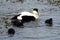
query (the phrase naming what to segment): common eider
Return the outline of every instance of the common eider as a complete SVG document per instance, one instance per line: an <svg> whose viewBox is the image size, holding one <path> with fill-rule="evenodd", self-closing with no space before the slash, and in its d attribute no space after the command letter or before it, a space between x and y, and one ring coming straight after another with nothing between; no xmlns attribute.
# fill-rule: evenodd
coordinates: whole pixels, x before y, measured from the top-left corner
<svg viewBox="0 0 60 40"><path fill-rule="evenodd" d="M48 18L50 19L45 20L46 25L48 26L52 26L53 23L52 20L53 22L52 18Z"/></svg>
<svg viewBox="0 0 60 40"><path fill-rule="evenodd" d="M37 8L34 8L32 12L28 12L26 11L19 13L10 19L12 20L11 23L15 26L24 26L22 25L26 22L34 21L38 19L40 14L39 13Z"/></svg>

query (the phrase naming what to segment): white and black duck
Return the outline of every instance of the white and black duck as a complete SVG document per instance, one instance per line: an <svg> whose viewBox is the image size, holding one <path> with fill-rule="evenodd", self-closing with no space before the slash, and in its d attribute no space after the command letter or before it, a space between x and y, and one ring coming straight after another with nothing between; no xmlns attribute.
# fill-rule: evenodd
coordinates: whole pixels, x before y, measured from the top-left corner
<svg viewBox="0 0 60 40"><path fill-rule="evenodd" d="M11 23L15 26L23 26L23 22L24 23L37 20L38 19L40 14L39 13L37 8L34 8L32 12L28 12L26 11L18 13L18 14L11 18Z"/></svg>

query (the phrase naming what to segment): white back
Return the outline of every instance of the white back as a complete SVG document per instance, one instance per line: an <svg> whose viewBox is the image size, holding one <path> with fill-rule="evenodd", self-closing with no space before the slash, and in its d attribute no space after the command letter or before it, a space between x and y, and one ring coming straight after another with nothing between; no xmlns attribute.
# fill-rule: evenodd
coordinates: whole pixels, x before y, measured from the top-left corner
<svg viewBox="0 0 60 40"><path fill-rule="evenodd" d="M39 17L39 13L33 10L32 13L25 11L20 13L21 15L17 17L17 19L22 20L22 16L34 16L37 20Z"/></svg>

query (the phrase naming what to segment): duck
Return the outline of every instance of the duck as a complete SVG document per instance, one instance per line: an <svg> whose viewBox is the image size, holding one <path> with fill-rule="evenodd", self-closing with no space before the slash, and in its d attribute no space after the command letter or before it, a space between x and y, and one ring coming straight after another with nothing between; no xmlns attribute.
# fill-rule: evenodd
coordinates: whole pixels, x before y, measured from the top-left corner
<svg viewBox="0 0 60 40"><path fill-rule="evenodd" d="M39 13L39 12L37 8L35 8L31 11L33 12L30 12L26 11L22 12L19 13L10 19L13 20L11 22L13 25L18 26L23 26L24 23L37 20L38 19L40 14Z"/></svg>
<svg viewBox="0 0 60 40"><path fill-rule="evenodd" d="M13 36L15 34L15 30L13 28L9 28L7 32L9 36Z"/></svg>
<svg viewBox="0 0 60 40"><path fill-rule="evenodd" d="M52 26L53 22L53 20L54 19L50 18L46 20L45 19L45 24L48 26Z"/></svg>

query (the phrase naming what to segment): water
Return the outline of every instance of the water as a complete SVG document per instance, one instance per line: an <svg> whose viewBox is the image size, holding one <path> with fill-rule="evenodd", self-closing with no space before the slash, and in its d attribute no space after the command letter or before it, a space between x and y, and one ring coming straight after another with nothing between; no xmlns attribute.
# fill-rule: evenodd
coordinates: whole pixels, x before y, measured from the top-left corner
<svg viewBox="0 0 60 40"><path fill-rule="evenodd" d="M5 28L4 23L4 21L0 22L0 27L2 27L2 29L0 29L0 31L4 32L1 34L0 35L0 40L60 40L60 8L58 6L54 6L50 5L45 1L44 3L41 3L35 0L36 1L31 0L27 0L23 3L18 2L14 3L6 2L0 4L0 19L4 17L8 17L8 21L10 22L11 21L10 18L14 16L12 15L16 15L17 12L26 11L30 11L34 8L38 8L40 13L40 16L38 20L34 22L25 23L24 26L24 28L19 28L11 26L8 27L10 28L11 27L15 29L16 32L14 36L13 37L9 37L7 34L7 32L8 28ZM51 27L45 25L44 21L47 19L50 19L48 18L53 18L53 26ZM46 4L45 5L45 3L46 3Z"/></svg>

